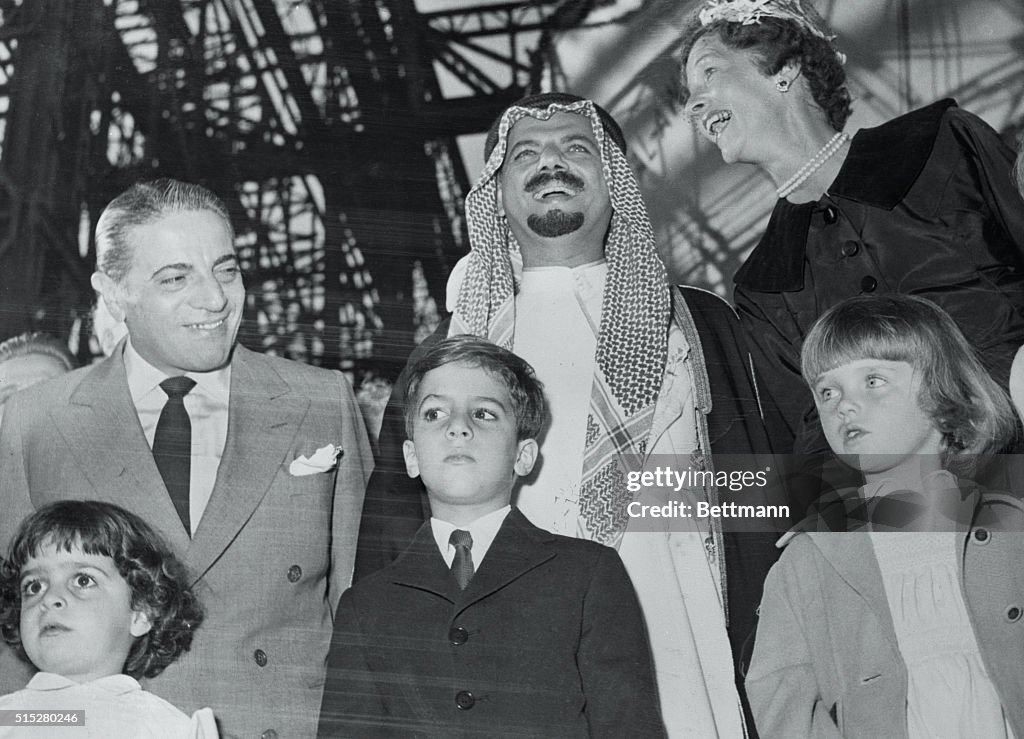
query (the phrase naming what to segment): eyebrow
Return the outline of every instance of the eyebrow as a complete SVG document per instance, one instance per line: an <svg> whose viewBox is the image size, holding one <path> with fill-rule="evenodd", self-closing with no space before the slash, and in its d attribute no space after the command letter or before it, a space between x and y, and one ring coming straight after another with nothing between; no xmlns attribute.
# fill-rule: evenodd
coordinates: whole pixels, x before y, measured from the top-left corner
<svg viewBox="0 0 1024 739"><path fill-rule="evenodd" d="M163 265L156 270L152 274L150 279L156 278L161 273L166 270L177 270L186 272L194 270L194 265L191 263L180 262ZM238 265L239 261L237 254L232 253L220 256L213 264L214 269L228 262L233 262Z"/></svg>
<svg viewBox="0 0 1024 739"><path fill-rule="evenodd" d="M499 399L492 396L472 396L469 400L473 402L489 402L494 404L507 411L507 405ZM451 396L437 393L433 393L423 397L419 405L419 409L430 400L433 399L441 401L451 401Z"/></svg>
<svg viewBox="0 0 1024 739"><path fill-rule="evenodd" d="M692 57L687 66L696 68L700 64L710 57L714 57L719 54L714 50L709 49L702 52L696 57Z"/></svg>
<svg viewBox="0 0 1024 739"><path fill-rule="evenodd" d="M576 141L581 141L596 147L596 141L585 134L576 132L568 134L561 138L558 143L570 143ZM510 147L509 151L513 151L521 146L527 145L540 146L539 140L533 139L524 139L517 142Z"/></svg>

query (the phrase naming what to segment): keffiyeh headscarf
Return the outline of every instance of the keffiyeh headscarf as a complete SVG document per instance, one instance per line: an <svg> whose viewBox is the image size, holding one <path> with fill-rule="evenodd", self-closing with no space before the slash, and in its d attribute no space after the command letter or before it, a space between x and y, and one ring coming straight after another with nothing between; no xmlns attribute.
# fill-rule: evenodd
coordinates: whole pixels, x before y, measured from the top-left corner
<svg viewBox="0 0 1024 739"><path fill-rule="evenodd" d="M601 152L604 176L608 185L613 213L604 249L608 270L599 331L581 477L579 536L610 544L617 544L628 522L627 507L633 496L627 490L625 472L640 467L652 441L650 437L655 407L663 379L671 305L666 271L655 249L653 231L636 181L622 150L609 138L592 101L554 94L559 101L542 108L513 106L503 114L498 129L498 138L479 180L466 197L466 214L472 248L448 335L471 333L513 350L516 288L510 254L520 249L506 222L500 217L496 207L497 175L504 160L509 130L526 115L545 121L558 111L588 116Z"/></svg>

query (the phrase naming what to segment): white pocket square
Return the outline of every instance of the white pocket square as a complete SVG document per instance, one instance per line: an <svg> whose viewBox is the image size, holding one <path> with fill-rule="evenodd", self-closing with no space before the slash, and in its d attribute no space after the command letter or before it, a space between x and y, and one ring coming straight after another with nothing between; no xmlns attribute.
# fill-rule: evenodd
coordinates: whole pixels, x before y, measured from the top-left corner
<svg viewBox="0 0 1024 739"><path fill-rule="evenodd" d="M329 444L318 449L309 457L302 455L292 461L289 467L289 473L293 476L306 476L328 471L334 468L341 451L341 447Z"/></svg>

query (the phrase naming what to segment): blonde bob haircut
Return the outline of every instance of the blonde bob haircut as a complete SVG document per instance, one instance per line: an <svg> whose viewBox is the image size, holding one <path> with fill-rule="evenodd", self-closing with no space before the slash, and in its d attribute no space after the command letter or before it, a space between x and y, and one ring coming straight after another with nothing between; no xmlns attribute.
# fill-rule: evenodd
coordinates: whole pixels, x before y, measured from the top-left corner
<svg viewBox="0 0 1024 739"><path fill-rule="evenodd" d="M909 295L852 297L826 311L814 325L803 343L801 367L805 381L812 386L821 374L852 361L870 359L908 362L922 378L918 403L944 436L943 465L957 475L970 475L978 466L978 457L998 452L1010 442L1016 432L1016 421L1007 393L991 378L958 327L946 312L930 301Z"/></svg>

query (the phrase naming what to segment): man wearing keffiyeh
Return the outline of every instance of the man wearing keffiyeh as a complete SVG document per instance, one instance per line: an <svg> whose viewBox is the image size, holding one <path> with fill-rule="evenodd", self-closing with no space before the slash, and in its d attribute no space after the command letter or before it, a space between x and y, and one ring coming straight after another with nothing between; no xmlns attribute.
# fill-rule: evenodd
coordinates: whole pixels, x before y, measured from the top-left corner
<svg viewBox="0 0 1024 739"><path fill-rule="evenodd" d="M525 98L505 111L486 138L484 171L465 201L472 252L457 265L449 283L450 322L434 336L472 333L515 351L535 367L551 406L552 422L543 439L541 471L525 479L514 502L533 522L554 532L598 541L617 548L634 582L647 622L668 735L744 737L744 719L734 658L753 629L762 580L775 557L774 536L744 535L742 550L715 520L673 522L653 532L650 521L631 520L626 509L633 500L662 505L664 490L629 492L626 475L652 463L652 454L680 468L714 469L714 454L768 453L769 449L746 356L731 308L717 297L696 289L671 287L655 248L652 228L634 176L625 157L625 141L615 120L593 102L559 92ZM714 486L684 491L685 500L718 501ZM381 474L370 483L367 499L379 498L388 461L380 460ZM365 513L361 558L370 546Z"/></svg>

